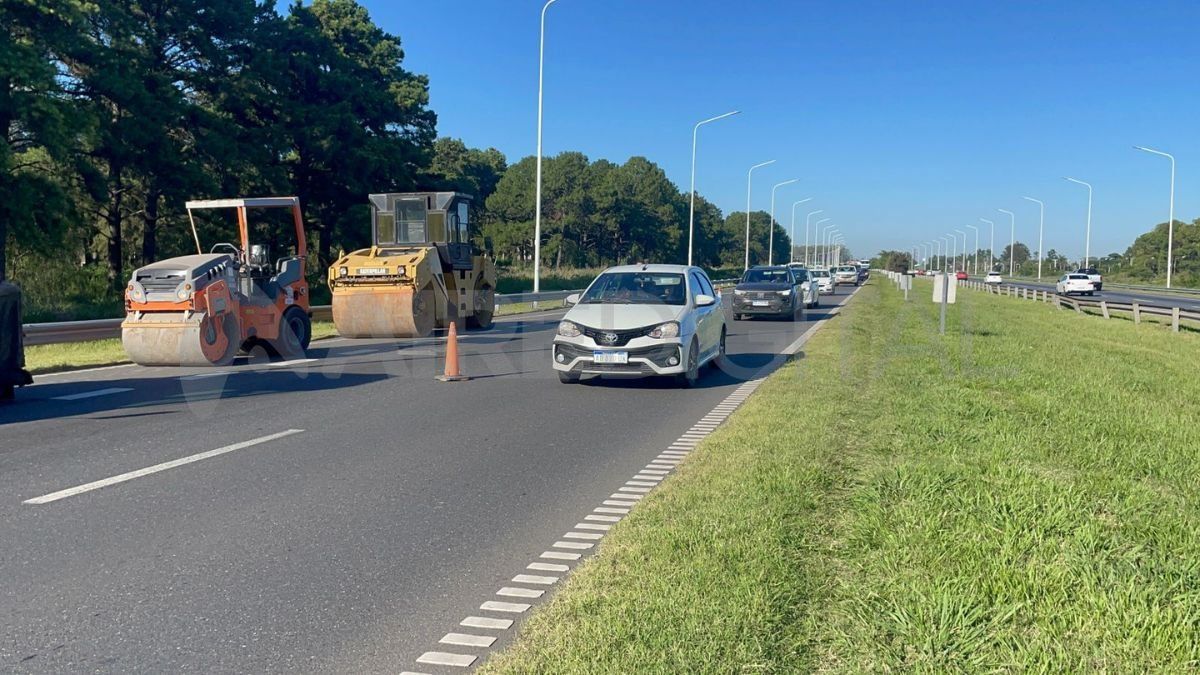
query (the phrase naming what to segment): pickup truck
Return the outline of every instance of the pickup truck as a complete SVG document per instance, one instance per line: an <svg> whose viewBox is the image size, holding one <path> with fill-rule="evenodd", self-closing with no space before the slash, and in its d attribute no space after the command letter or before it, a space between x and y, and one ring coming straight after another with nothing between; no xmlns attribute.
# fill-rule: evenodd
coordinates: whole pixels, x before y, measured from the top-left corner
<svg viewBox="0 0 1200 675"><path fill-rule="evenodd" d="M1102 276L1097 268L1091 267L1077 269L1074 274L1086 274L1092 283L1095 292L1100 292L1102 289Z"/></svg>

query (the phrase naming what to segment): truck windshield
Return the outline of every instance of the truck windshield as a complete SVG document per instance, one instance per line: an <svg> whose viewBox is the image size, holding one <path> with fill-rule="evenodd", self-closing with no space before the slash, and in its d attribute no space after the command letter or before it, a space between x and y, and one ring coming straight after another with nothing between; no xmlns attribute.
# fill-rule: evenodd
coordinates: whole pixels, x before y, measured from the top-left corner
<svg viewBox="0 0 1200 675"><path fill-rule="evenodd" d="M580 304L651 304L682 305L686 304L686 291L681 274L638 272L614 272L602 274L589 288L580 300Z"/></svg>

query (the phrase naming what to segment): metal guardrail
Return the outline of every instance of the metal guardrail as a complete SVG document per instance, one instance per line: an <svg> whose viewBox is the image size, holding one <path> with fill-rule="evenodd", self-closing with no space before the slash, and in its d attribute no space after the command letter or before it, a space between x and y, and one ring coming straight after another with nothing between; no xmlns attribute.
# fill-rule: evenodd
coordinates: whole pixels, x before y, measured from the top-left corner
<svg viewBox="0 0 1200 675"><path fill-rule="evenodd" d="M38 345L79 342L120 337L120 328L123 318L28 324L23 324L24 340L25 345ZM522 303L564 301L570 294L581 293L584 289L500 294L495 295L496 307ZM310 307L314 321L332 321L332 313L330 304ZM722 287L736 284L736 278L713 281L714 286Z"/></svg>
<svg viewBox="0 0 1200 675"><path fill-rule="evenodd" d="M1104 288L1109 289L1164 294L1175 294L1191 296L1200 296L1200 289L1175 287L1167 288L1165 286L1128 284L1124 283L1103 281ZM1015 276L1008 279L1016 281L1054 285L1058 277L1044 277L1040 281L1035 277ZM983 278L978 275L972 275L972 279Z"/></svg>
<svg viewBox="0 0 1200 675"><path fill-rule="evenodd" d="M1008 284L987 284L972 280L965 283L966 287L994 294L1051 303L1060 308L1070 308L1082 314L1085 309L1097 309L1104 319L1112 318L1112 313L1119 312L1131 314L1135 323L1140 325L1143 315L1170 317L1172 331L1179 332L1181 320L1186 320L1200 322L1200 311L1163 304L1132 302L1115 302L1104 299L1087 299L1060 295L1055 292L1047 291Z"/></svg>

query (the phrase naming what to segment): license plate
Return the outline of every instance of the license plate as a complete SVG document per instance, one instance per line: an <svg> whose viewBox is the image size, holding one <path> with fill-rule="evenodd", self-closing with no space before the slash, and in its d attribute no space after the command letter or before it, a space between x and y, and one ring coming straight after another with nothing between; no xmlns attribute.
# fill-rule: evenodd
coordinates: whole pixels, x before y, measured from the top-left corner
<svg viewBox="0 0 1200 675"><path fill-rule="evenodd" d="M763 300L756 300L752 302L752 306L759 307L766 307L770 305L769 301Z"/></svg>
<svg viewBox="0 0 1200 675"><path fill-rule="evenodd" d="M617 352L603 352L597 351L593 353L593 361L598 364L628 364L628 352L623 351Z"/></svg>
<svg viewBox="0 0 1200 675"><path fill-rule="evenodd" d="M380 267L361 267L357 269L357 274L362 275L387 275L387 269Z"/></svg>

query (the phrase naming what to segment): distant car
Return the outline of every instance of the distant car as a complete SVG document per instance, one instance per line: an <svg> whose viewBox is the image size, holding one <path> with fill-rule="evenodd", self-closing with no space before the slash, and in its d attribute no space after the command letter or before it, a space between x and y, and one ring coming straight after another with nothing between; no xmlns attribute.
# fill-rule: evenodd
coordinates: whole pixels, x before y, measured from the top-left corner
<svg viewBox="0 0 1200 675"><path fill-rule="evenodd" d="M999 273L994 271L990 271L985 277L984 283L989 284L998 284L1002 283L1002 279Z"/></svg>
<svg viewBox="0 0 1200 675"><path fill-rule="evenodd" d="M1069 273L1062 276L1056 284L1056 292L1060 295L1064 295L1068 296L1074 293L1084 294L1089 296L1095 294L1093 282L1089 275L1084 273Z"/></svg>
<svg viewBox="0 0 1200 675"><path fill-rule="evenodd" d="M1103 279L1098 269L1091 267L1077 269L1074 274L1084 274L1088 276L1093 285L1094 291L1102 291Z"/></svg>
<svg viewBox="0 0 1200 675"><path fill-rule="evenodd" d="M955 275L956 280L969 280L969 275L964 271L957 271Z"/></svg>
<svg viewBox="0 0 1200 675"><path fill-rule="evenodd" d="M734 319L738 320L755 315L770 315L795 320L802 315L802 309L806 302L804 291L796 274L804 270L797 271L785 266L763 266L748 269L733 290L732 310Z"/></svg>
<svg viewBox="0 0 1200 675"><path fill-rule="evenodd" d="M836 268L834 272L834 283L838 285L847 284L858 286L859 282L858 270L854 266L844 265Z"/></svg>
<svg viewBox="0 0 1200 675"><path fill-rule="evenodd" d="M826 268L815 268L809 271L810 276L817 281L819 293L826 294L834 294L835 288L832 275Z"/></svg>
<svg viewBox="0 0 1200 675"><path fill-rule="evenodd" d="M640 264L614 267L604 270L583 293L570 295L566 300L571 307L558 325L552 346L552 366L563 383L577 383L583 375L647 376L672 375L681 386L692 386L699 380L702 367L723 357L726 343L726 326L720 298L703 269L681 265L656 265Z"/></svg>

